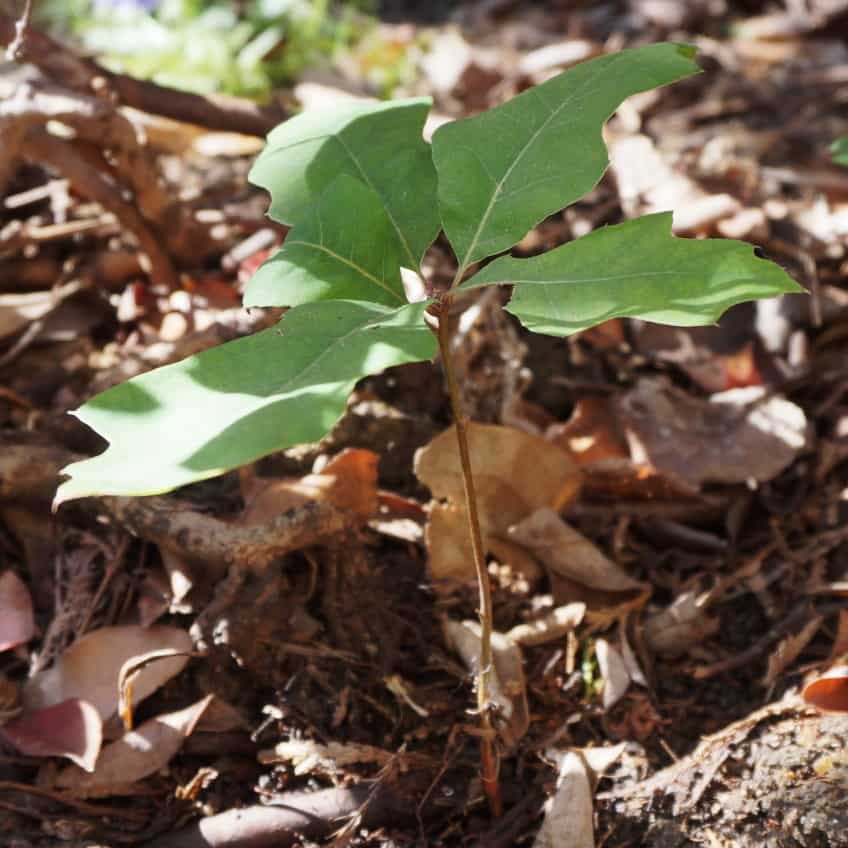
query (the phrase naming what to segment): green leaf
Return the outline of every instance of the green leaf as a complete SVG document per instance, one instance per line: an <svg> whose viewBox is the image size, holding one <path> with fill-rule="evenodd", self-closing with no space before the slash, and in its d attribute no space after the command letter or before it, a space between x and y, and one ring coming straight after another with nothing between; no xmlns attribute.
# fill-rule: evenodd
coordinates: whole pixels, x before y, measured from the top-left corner
<svg viewBox="0 0 848 848"><path fill-rule="evenodd" d="M380 199L373 191L354 178L343 174L334 181L300 223L290 231L281 249L260 267L249 283L244 296L245 307L290 306L326 299L365 300L395 306L407 303L399 271L403 251Z"/></svg>
<svg viewBox="0 0 848 848"><path fill-rule="evenodd" d="M585 237L529 259L498 258L461 286L464 290L492 284L514 284L514 294L507 308L530 330L556 336L567 336L614 317L635 317L682 327L714 323L727 308L740 302L804 290L776 264L756 257L751 244L723 239L700 240L676 238L671 235L672 213L661 213L596 230Z"/></svg>
<svg viewBox="0 0 848 848"><path fill-rule="evenodd" d="M844 136L831 143L830 150L833 161L838 164L848 167L848 136Z"/></svg>
<svg viewBox="0 0 848 848"><path fill-rule="evenodd" d="M152 495L216 475L286 447L318 440L328 432L342 414L350 392L359 378L398 364L434 357L436 341L423 322L424 302L395 309L353 301L326 301L292 308L275 328L213 348L174 364L156 369L100 394L76 411L76 415L110 442L105 453L71 465L64 470L71 477L60 485L55 502L93 495Z"/></svg>
<svg viewBox="0 0 848 848"><path fill-rule="evenodd" d="M538 222L586 194L600 179L609 163L601 132L604 123L628 96L679 80L700 70L693 60L694 48L669 43L628 50L582 63L516 97L501 106L474 117L444 125L434 134L432 150L439 181L439 203L443 226L464 270L473 262L512 247Z"/></svg>
<svg viewBox="0 0 848 848"><path fill-rule="evenodd" d="M249 175L251 182L271 192L270 217L285 224L296 225L307 216L316 199L341 174L347 174L360 180L379 196L404 249L404 265L417 270L424 252L440 230L436 196L436 176L429 146L422 137L423 126L431 101L427 97L383 103L344 103L327 110L308 111L281 124L269 134L266 147L254 163Z"/></svg>

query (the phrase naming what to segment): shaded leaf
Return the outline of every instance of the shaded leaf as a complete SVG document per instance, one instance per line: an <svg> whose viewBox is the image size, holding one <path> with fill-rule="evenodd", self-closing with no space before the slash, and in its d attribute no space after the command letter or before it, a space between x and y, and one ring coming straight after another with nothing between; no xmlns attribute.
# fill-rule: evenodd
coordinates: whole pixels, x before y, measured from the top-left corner
<svg viewBox="0 0 848 848"><path fill-rule="evenodd" d="M544 819L533 844L533 848L594 848L593 802L588 770L585 761L578 753L571 751L559 754L558 770L555 793L546 803Z"/></svg>
<svg viewBox="0 0 848 848"><path fill-rule="evenodd" d="M133 794L132 784L158 771L169 763L173 756L181 749L184 739L190 735L214 696L210 695L184 709L155 717L102 749L93 773L87 774L78 768L71 766L58 775L56 782L59 787L66 788L79 797L103 797L115 794Z"/></svg>
<svg viewBox="0 0 848 848"><path fill-rule="evenodd" d="M8 570L0 574L0 652L28 642L35 633L35 622L32 601L28 588L14 571Z"/></svg>
<svg viewBox="0 0 848 848"><path fill-rule="evenodd" d="M513 284L516 290L506 308L530 330L557 336L568 336L614 317L631 317L682 326L714 323L728 307L740 302L804 290L777 265L757 257L749 244L719 239L682 239L671 236L671 213L662 213L598 229L588 235L530 259L498 258L461 286L469 289L490 284Z"/></svg>
<svg viewBox="0 0 848 848"><path fill-rule="evenodd" d="M631 682L631 677L623 657L617 648L605 639L597 639L595 646L595 650L599 668L603 681L602 702L604 710L608 710L618 702L625 694Z"/></svg>
<svg viewBox="0 0 848 848"><path fill-rule="evenodd" d="M56 502L96 494L136 495L153 494L213 476L289 446L319 440L341 416L348 397L358 379L393 365L432 358L437 344L421 318L426 303L394 308L349 301L328 301L292 308L275 328L218 347L139 376L94 398L76 412L79 418L111 442L108 450L94 458L70 465L64 470L71 478L60 486Z"/></svg>
<svg viewBox="0 0 848 848"><path fill-rule="evenodd" d="M27 755L40 757L57 756L67 757L87 772L93 771L102 741L102 720L97 708L85 701L74 698L42 709L29 712L0 728L0 734L20 752Z"/></svg>
<svg viewBox="0 0 848 848"><path fill-rule="evenodd" d="M601 132L603 124L629 95L682 79L698 71L692 47L673 44L657 44L604 56L581 64L485 113L440 127L433 137L433 156L439 179L439 204L443 226L463 268L480 259L511 247L542 219L585 195L600 179L609 161Z"/></svg>
<svg viewBox="0 0 848 848"><path fill-rule="evenodd" d="M428 144L423 139L423 127L431 101L427 97L383 103L359 102L337 103L332 108L305 112L283 123L270 133L266 147L251 169L248 179L271 192L270 217L285 224L295 225L303 221L319 195L342 173L354 177L378 194L402 245L408 267L417 268L423 254L440 229L436 199L436 176Z"/></svg>
<svg viewBox="0 0 848 848"><path fill-rule="evenodd" d="M330 185L304 217L290 232L280 250L260 267L251 279L244 296L244 307L292 306L327 299L354 299L398 306L406 303L399 267L404 260L402 247L378 195L356 179L343 174Z"/></svg>
<svg viewBox="0 0 848 848"><path fill-rule="evenodd" d="M85 635L72 644L59 658L53 666L28 680L23 691L23 703L28 710L39 709L75 698L85 700L93 706L105 721L117 710L119 696L119 675L126 661L154 651L168 648L186 653L192 649L192 642L187 632L176 628L159 626L146 629L136 626L102 627ZM148 665L135 677L133 691L135 704L141 701L182 670L187 662L187 656L178 656Z"/></svg>

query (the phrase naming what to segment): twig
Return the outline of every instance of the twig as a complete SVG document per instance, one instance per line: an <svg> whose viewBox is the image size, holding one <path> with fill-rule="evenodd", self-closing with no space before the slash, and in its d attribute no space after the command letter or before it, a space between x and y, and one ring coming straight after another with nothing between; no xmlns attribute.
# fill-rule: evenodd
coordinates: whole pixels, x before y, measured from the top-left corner
<svg viewBox="0 0 848 848"><path fill-rule="evenodd" d="M479 666L476 678L477 704L482 730L480 737L481 777L492 815L498 818L503 812L498 782L498 759L494 742L495 735L491 719L490 688L490 676L493 664L491 641L493 612L490 583L486 563L467 434L467 420L462 407L451 354L450 296L444 296L435 306L435 313L438 320L438 341L454 420L461 466L470 534L479 592L480 648Z"/></svg>
<svg viewBox="0 0 848 848"><path fill-rule="evenodd" d="M7 61L16 62L22 58L31 23L33 7L33 0L25 0L24 10L21 17L15 24L15 32L14 37L7 47L6 54Z"/></svg>

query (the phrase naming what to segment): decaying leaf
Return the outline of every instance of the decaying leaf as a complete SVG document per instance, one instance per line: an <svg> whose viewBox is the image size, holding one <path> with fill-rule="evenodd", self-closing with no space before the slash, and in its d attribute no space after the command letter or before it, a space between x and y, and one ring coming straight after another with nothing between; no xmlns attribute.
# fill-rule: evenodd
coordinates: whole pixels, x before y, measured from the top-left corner
<svg viewBox="0 0 848 848"><path fill-rule="evenodd" d="M507 750L513 750L529 728L529 713L521 650L507 635L493 631L491 641L494 667L490 676L490 698L497 708L494 720L499 734ZM447 642L460 656L471 673L477 676L480 654L480 624L472 621L457 622L448 620L443 625Z"/></svg>
<svg viewBox="0 0 848 848"><path fill-rule="evenodd" d="M580 475L575 465L562 450L543 439L513 428L472 423L469 427L469 445L484 537L494 535L506 536L508 528L542 506L561 506L576 496L580 485ZM449 428L416 453L415 472L421 482L428 486L435 498L447 501L432 508L426 536L428 546L430 575L436 581L473 581L474 572L464 504L464 492L455 429Z"/></svg>
<svg viewBox="0 0 848 848"><path fill-rule="evenodd" d="M51 668L39 673L29 680L23 689L23 704L29 710L40 709L73 698L84 700L93 705L103 720L108 719L117 709L119 697L118 681L122 666L130 660L153 651L169 649L185 654L192 649L192 641L187 632L171 627L158 626L147 629L135 626L105 627L91 632L80 638L65 651ZM134 696L136 703L141 701L182 670L188 660L186 656L180 655L151 664L140 672L134 683Z"/></svg>
<svg viewBox="0 0 848 848"><path fill-rule="evenodd" d="M506 635L509 640L518 645L535 646L559 639L575 629L581 622L586 610L586 603L577 602L557 607L546 615L530 622L513 627Z"/></svg>
<svg viewBox="0 0 848 848"><path fill-rule="evenodd" d="M106 797L111 795L133 793L132 784L162 769L181 748L185 738L191 735L197 723L214 696L209 695L182 710L158 716L146 722L135 730L125 733L123 737L103 748L92 773L88 774L75 766L70 766L57 776L56 786L70 790L76 797Z"/></svg>
<svg viewBox="0 0 848 848"><path fill-rule="evenodd" d="M848 713L848 665L836 665L817 678L806 684L802 691L802 696L805 702L818 709L825 712Z"/></svg>
<svg viewBox="0 0 848 848"><path fill-rule="evenodd" d="M27 587L14 571L8 570L0 574L0 652L5 651L29 641L35 633L35 622L31 596Z"/></svg>
<svg viewBox="0 0 848 848"><path fill-rule="evenodd" d="M630 685L631 678L622 655L612 644L605 639L597 639L595 646L596 655L603 682L602 702L604 710L608 710L613 706L623 697Z"/></svg>
<svg viewBox="0 0 848 848"><path fill-rule="evenodd" d="M682 656L688 649L716 632L719 626L718 619L710 615L707 610L708 595L698 595L692 591L687 591L678 595L669 606L646 617L644 623L645 640L649 648L658 654L669 657Z"/></svg>
<svg viewBox="0 0 848 848"><path fill-rule="evenodd" d="M647 464L661 472L696 486L706 482L733 484L752 480L760 482L772 479L791 463L807 444L807 424L803 409L780 397L766 398L761 387L729 390L702 401L674 387L666 379L641 379L634 389L617 400L616 410L626 434L633 461Z"/></svg>
<svg viewBox="0 0 848 848"><path fill-rule="evenodd" d="M786 668L797 658L819 630L823 620L821 616L813 616L800 631L781 640L768 659L767 668L761 682L763 686L768 687L772 685Z"/></svg>
<svg viewBox="0 0 848 848"><path fill-rule="evenodd" d="M92 773L101 747L102 737L102 722L98 712L90 703L77 699L70 699L57 704L38 710L28 712L0 728L0 735L23 754L40 757L60 756L68 758L85 771Z"/></svg>
<svg viewBox="0 0 848 848"><path fill-rule="evenodd" d="M132 729L133 721L133 696L135 684L144 670L154 663L170 660L175 657L190 657L190 653L166 648L133 657L125 662L119 671L118 680L119 697L118 702L118 713L122 719L126 730Z"/></svg>
<svg viewBox="0 0 848 848"><path fill-rule="evenodd" d="M644 593L646 586L628 575L620 567L610 560L590 541L569 525L552 509L545 507L535 511L527 518L509 529L510 538L528 548L548 569L553 585L555 576L604 593ZM555 599L567 600L558 596L559 592L555 591Z"/></svg>

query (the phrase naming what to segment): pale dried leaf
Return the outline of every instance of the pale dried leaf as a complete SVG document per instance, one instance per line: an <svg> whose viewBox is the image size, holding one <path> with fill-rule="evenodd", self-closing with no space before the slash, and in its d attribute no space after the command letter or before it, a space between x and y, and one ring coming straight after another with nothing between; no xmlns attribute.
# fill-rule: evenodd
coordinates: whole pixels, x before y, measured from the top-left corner
<svg viewBox="0 0 848 848"><path fill-rule="evenodd" d="M74 765L57 775L56 786L70 790L76 797L106 797L113 794L123 794L126 787L158 771L169 763L172 757L179 752L186 737L190 735L214 696L210 695L182 710L155 717L104 748L101 752L93 773L87 774Z"/></svg>
<svg viewBox="0 0 848 848"><path fill-rule="evenodd" d="M602 702L604 710L608 710L618 702L624 695L629 687L631 679L621 653L605 639L597 639L595 646L595 650L601 675L603 679L603 685Z"/></svg>
<svg viewBox="0 0 848 848"><path fill-rule="evenodd" d="M23 703L27 709L39 709L73 698L84 700L92 704L105 721L117 710L119 696L118 683L121 668L127 661L156 650L169 649L188 653L192 648L192 641L187 632L176 628L159 626L146 629L134 626L100 628L80 638L65 651L51 668L37 674L26 683L23 692ZM134 685L135 701L139 702L181 671L187 662L187 656L178 656L150 665L140 673Z"/></svg>
<svg viewBox="0 0 848 848"><path fill-rule="evenodd" d="M31 596L27 587L14 571L8 570L0 574L0 653L27 642L34 636L36 628Z"/></svg>
<svg viewBox="0 0 848 848"><path fill-rule="evenodd" d="M508 639L518 645L535 646L559 639L571 632L580 624L586 611L586 603L577 602L557 607L541 618L513 627L506 635Z"/></svg>
<svg viewBox="0 0 848 848"><path fill-rule="evenodd" d="M92 705L77 699L71 699L43 709L28 712L0 728L0 735L23 754L40 757L59 756L68 758L82 769L89 772L93 771L101 747L102 737L102 724L100 716Z"/></svg>
<svg viewBox="0 0 848 848"><path fill-rule="evenodd" d="M553 509L542 507L508 530L510 538L531 550L550 571L588 587L609 592L641 591L645 586L630 576L608 558L589 540L569 525Z"/></svg>
<svg viewBox="0 0 848 848"><path fill-rule="evenodd" d="M567 752L560 758L556 787L554 796L546 802L544 820L533 844L533 848L594 848L593 808L592 795L588 772L583 758L577 752Z"/></svg>
<svg viewBox="0 0 848 848"><path fill-rule="evenodd" d="M407 760L407 764L422 764L429 763L429 758L418 755L387 751L370 745L351 743L334 743L323 744L310 740L288 740L277 744L272 749L260 751L258 755L259 762L263 764L288 763L294 767L294 773L298 775L314 773L333 774L351 765L364 763L384 766L399 757L401 761Z"/></svg>
<svg viewBox="0 0 848 848"><path fill-rule="evenodd" d="M677 596L671 605L646 617L644 622L645 640L649 648L659 655L670 657L676 657L685 654L692 646L701 642L718 631L719 621L707 613L707 596L688 591Z"/></svg>
<svg viewBox="0 0 848 848"><path fill-rule="evenodd" d="M523 668L523 659L520 648L502 633L492 632L493 667L490 677L490 698L497 709L494 721L499 734L507 750L514 749L529 727L529 712ZM460 656L471 673L476 676L479 668L480 650L480 626L478 622L469 621L457 622L448 620L444 624L446 641Z"/></svg>

